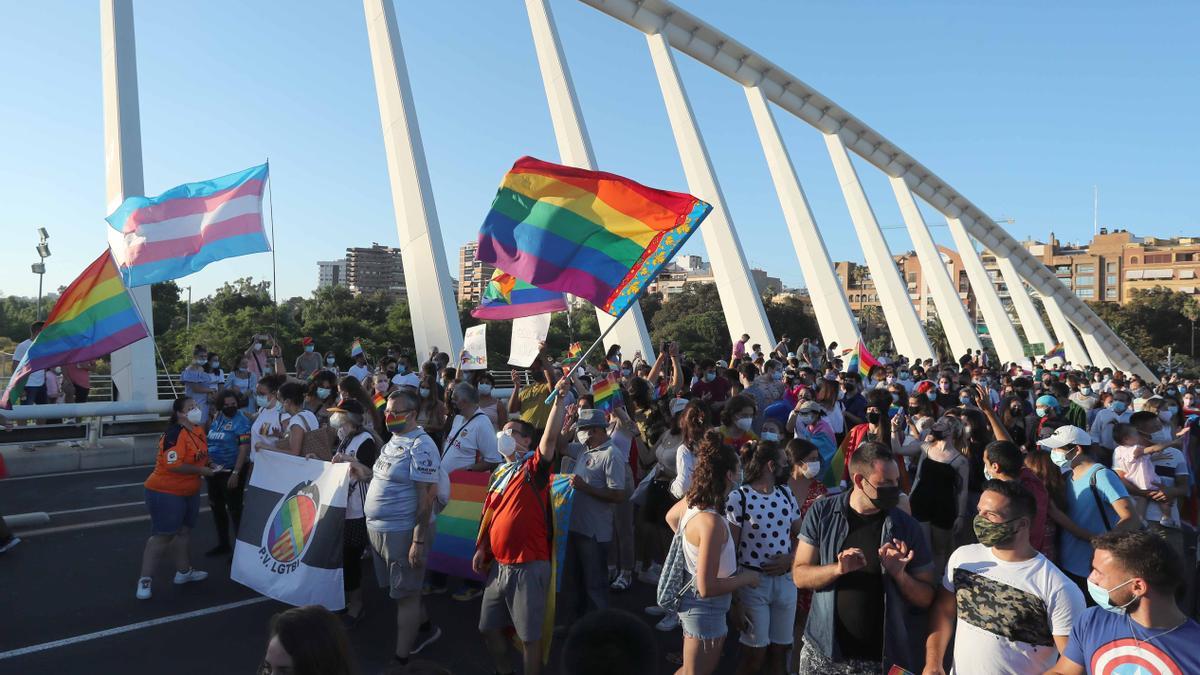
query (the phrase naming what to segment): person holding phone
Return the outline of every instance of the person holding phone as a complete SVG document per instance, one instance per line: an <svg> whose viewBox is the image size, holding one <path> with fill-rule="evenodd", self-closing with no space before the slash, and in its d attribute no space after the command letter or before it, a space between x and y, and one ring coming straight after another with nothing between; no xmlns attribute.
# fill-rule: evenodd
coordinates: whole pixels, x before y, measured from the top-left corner
<svg viewBox="0 0 1200 675"><path fill-rule="evenodd" d="M201 477L209 478L224 469L218 465L210 465L201 410L193 399L184 395L174 401L169 425L160 439L154 471L145 482L145 500L151 520L152 531L144 550L140 577L138 581L136 596L140 601L152 598L152 576L164 552L170 550L175 567L174 583L178 585L207 579L207 573L191 567L189 548L190 530L195 526L198 514Z"/></svg>

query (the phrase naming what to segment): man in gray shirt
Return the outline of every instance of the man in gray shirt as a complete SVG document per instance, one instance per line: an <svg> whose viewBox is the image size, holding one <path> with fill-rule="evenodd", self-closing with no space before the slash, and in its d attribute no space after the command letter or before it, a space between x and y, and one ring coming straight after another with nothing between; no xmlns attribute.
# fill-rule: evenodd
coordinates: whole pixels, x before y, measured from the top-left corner
<svg viewBox="0 0 1200 675"><path fill-rule="evenodd" d="M613 536L613 513L616 504L626 498L625 471L624 466L629 454L614 446L614 439L610 438L604 413L594 409L579 410L576 426L576 441L567 445L564 454L574 460L571 481L575 494L570 521L564 575L574 600L564 615L567 625L587 612L608 607L608 587L607 572L608 548Z"/></svg>

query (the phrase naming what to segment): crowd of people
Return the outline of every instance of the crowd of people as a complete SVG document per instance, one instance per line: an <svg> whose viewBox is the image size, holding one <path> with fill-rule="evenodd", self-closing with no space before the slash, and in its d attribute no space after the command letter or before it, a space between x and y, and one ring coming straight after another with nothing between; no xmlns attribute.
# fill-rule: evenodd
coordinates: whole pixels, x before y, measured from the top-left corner
<svg viewBox="0 0 1200 675"><path fill-rule="evenodd" d="M1200 381L1174 375L1155 384L1123 372L1053 363L1001 364L978 351L953 362L913 361L884 351L865 375L838 345L783 340L768 351L743 336L728 354L686 355L667 341L653 362L613 346L599 363L578 367L545 351L502 397L488 371L461 371L443 351L419 360L395 346L374 364L359 352L344 372L335 353L321 354L308 337L289 375L278 343L256 334L226 373L218 357L198 345L145 491L153 529L145 550L136 597L150 599L154 570L169 551L178 585L206 578L189 560L188 532L196 526L200 486L205 483L219 542L207 555L227 556L241 516L241 496L259 452L280 452L349 465L352 478L346 516L344 558L347 607L336 630L354 629L364 617L361 586L364 551L396 606L395 662L402 667L443 635L422 598L451 590L456 601L481 603L477 629L498 673L542 673L555 520L550 492L553 475L566 474L574 492L555 638L608 615L610 596L642 583L655 589L658 602L645 610L659 631L681 631L678 673L715 673L733 631L737 673L868 673L895 672L1114 673L1111 659L1145 658L1171 667L1156 672L1200 672L1200 625L1195 621L1197 496L1192 477L1197 453ZM447 578L425 569L448 474L462 470L492 473L473 568L486 582ZM269 649L263 672L277 671Z"/></svg>

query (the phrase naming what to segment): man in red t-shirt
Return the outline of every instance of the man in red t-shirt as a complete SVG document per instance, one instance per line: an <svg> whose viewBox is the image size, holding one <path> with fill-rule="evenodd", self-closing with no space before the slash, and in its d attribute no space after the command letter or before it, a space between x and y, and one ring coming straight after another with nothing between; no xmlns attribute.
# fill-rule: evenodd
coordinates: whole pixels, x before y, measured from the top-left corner
<svg viewBox="0 0 1200 675"><path fill-rule="evenodd" d="M523 644L524 673L536 675L542 671L541 635L551 577L551 541L549 491L551 467L563 421L563 401L570 389L570 381L564 378L559 382L545 432L536 452L530 452L534 434L533 426L521 419L510 420L497 436L497 448L508 465L498 468L490 486L472 567L478 573L487 576L487 584L483 595L479 627L498 673L515 672L503 630L511 626Z"/></svg>
<svg viewBox="0 0 1200 675"><path fill-rule="evenodd" d="M700 399L711 405L722 405L729 398L730 384L728 380L722 376L714 361L710 359L704 359L698 364L696 374L696 382L691 388L691 393L693 397Z"/></svg>

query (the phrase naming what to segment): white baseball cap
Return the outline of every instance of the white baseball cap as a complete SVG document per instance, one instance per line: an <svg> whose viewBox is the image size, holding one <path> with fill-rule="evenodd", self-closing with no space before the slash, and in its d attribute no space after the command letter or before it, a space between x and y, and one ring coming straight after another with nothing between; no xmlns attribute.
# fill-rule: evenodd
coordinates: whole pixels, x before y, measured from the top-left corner
<svg viewBox="0 0 1200 675"><path fill-rule="evenodd" d="M1038 441L1038 445L1051 449L1055 449L1070 445L1089 446L1092 442L1090 434L1086 431L1078 427L1068 425L1057 428L1049 437Z"/></svg>

